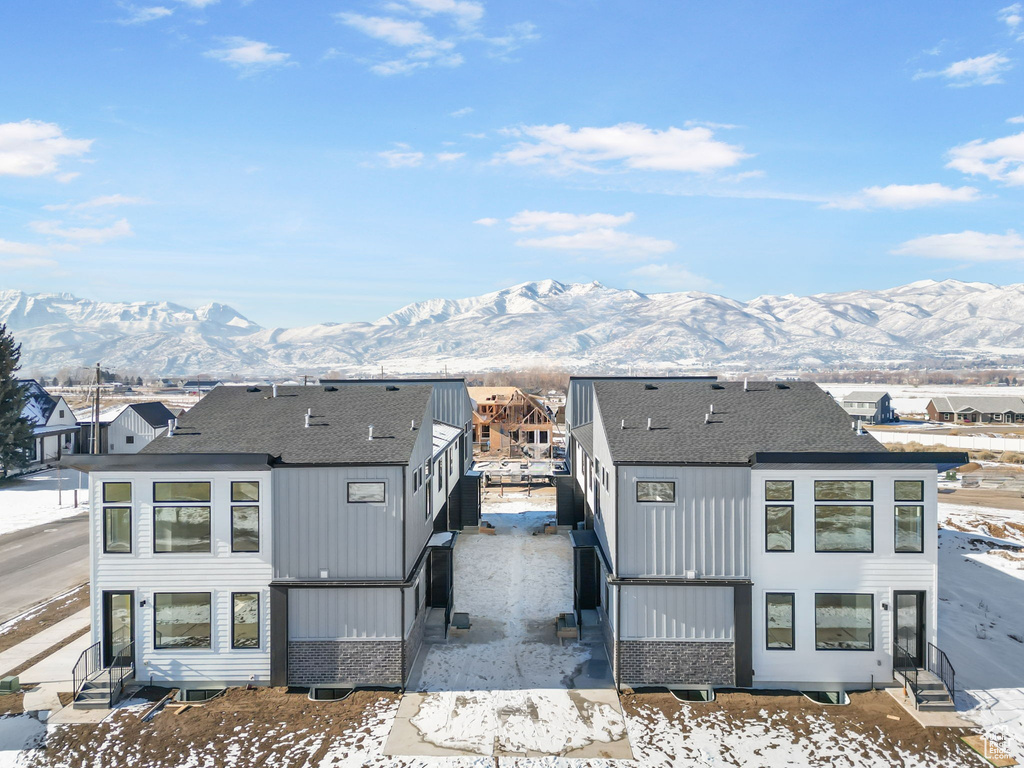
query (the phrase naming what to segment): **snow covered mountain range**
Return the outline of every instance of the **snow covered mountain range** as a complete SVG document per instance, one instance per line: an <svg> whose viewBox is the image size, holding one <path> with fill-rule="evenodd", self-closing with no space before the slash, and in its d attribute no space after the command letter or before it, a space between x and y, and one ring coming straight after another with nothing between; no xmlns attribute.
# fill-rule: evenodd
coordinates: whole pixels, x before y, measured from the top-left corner
<svg viewBox="0 0 1024 768"><path fill-rule="evenodd" d="M671 371L714 367L770 371L914 364L938 367L985 361L1019 364L1024 353L1024 286L925 280L892 289L802 296L760 296L746 303L703 292L641 294L598 284L564 284L546 279L467 299L434 299L407 306L373 322L323 324L291 329L264 329L227 306L214 303L194 310L166 302L99 303L67 294L33 294L0 289L0 318L23 345L24 374L102 363L108 369L157 375L234 374L276 375L334 370L346 373L379 371L381 366L390 374L548 367L577 371Z"/></svg>

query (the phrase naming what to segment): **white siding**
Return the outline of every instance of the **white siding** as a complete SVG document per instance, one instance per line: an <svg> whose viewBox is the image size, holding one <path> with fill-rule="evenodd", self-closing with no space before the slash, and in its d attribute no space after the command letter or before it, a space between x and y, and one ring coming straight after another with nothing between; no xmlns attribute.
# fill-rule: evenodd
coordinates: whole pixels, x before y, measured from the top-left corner
<svg viewBox="0 0 1024 768"><path fill-rule="evenodd" d="M133 454L138 452L156 437L157 431L132 408L126 408L110 423L107 433L108 452L112 454ZM130 445L127 441L127 437L132 437L134 442Z"/></svg>
<svg viewBox="0 0 1024 768"><path fill-rule="evenodd" d="M289 641L381 639L401 639L402 590L398 588L315 588L315 589L289 589L288 606Z"/></svg>
<svg viewBox="0 0 1024 768"><path fill-rule="evenodd" d="M734 637L733 589L729 587L667 586L621 586L620 640L678 640L701 641L732 641Z"/></svg>

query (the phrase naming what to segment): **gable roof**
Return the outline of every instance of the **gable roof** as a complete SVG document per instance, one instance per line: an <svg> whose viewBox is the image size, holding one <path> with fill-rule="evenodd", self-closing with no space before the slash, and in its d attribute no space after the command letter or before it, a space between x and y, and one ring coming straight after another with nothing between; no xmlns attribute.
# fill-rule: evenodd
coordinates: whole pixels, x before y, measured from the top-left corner
<svg viewBox="0 0 1024 768"><path fill-rule="evenodd" d="M32 425L38 427L45 426L57 405L59 401L50 395L36 379L20 379L19 383L25 391L26 401L22 414Z"/></svg>
<svg viewBox="0 0 1024 768"><path fill-rule="evenodd" d="M167 408L162 402L147 402L145 403L134 403L129 405L118 415L118 419L126 411L130 409L134 411L154 429L161 429L167 426L170 420L174 417L174 413Z"/></svg>
<svg viewBox="0 0 1024 768"><path fill-rule="evenodd" d="M854 391L846 394L843 398L843 403L859 403L863 402L870 403L877 403L889 394L885 391Z"/></svg>
<svg viewBox="0 0 1024 768"><path fill-rule="evenodd" d="M825 392L812 382L750 382L746 392L743 382L712 383L696 381L647 382L597 381L594 385L595 399L613 461L646 464L748 464L754 452L790 452L823 451L841 452L884 451L880 443L868 434L859 435L852 429L849 415ZM715 412L705 424L705 416L713 404ZM650 417L653 429L646 429Z"/></svg>
<svg viewBox="0 0 1024 768"><path fill-rule="evenodd" d="M1017 413L1024 413L1024 398L1017 396L991 396L987 395L973 396L951 396L933 397L931 401L936 411L959 413L973 410L982 413L1003 413L1010 411Z"/></svg>
<svg viewBox="0 0 1024 768"><path fill-rule="evenodd" d="M280 457L280 463L305 465L368 464L403 464L410 459L420 428L433 428L427 410L430 403L432 387L428 385L326 387L300 386L278 386L278 397L273 397L271 388L218 386L180 419L173 436L162 435L146 446L139 454L210 453L257 453ZM307 409L312 409L310 428L304 426ZM368 440L369 425L374 425L374 440ZM409 429L413 419L417 428Z"/></svg>

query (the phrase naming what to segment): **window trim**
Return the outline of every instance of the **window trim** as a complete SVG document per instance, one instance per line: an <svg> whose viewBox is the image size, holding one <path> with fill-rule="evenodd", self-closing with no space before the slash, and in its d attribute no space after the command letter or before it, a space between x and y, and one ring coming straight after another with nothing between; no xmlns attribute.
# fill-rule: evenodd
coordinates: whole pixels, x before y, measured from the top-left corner
<svg viewBox="0 0 1024 768"><path fill-rule="evenodd" d="M855 502L857 503L837 504L814 504L814 521L813 525L815 553L830 554L869 554L874 553L875 514L874 516L875 507L873 503ZM870 547L867 549L819 549L818 538L818 511L819 507L864 507L865 505L870 511ZM847 594L845 593L835 593L838 594Z"/></svg>
<svg viewBox="0 0 1024 768"><path fill-rule="evenodd" d="M924 550L925 526L925 508L923 503L895 503L893 511L893 523L894 527L893 550L895 554L922 554ZM899 528L898 521L898 509L901 507L915 507L921 510L920 549L898 549Z"/></svg>
<svg viewBox="0 0 1024 768"><path fill-rule="evenodd" d="M348 504L387 504L386 485L386 481L370 480L367 481L357 480L355 481L347 481L346 486L346 499ZM381 501L371 500L352 500L352 485L381 485Z"/></svg>
<svg viewBox="0 0 1024 768"><path fill-rule="evenodd" d="M204 483L210 487L210 498L205 501L197 500L189 500L196 505L201 505L212 506L213 492L213 482L210 480L161 480L152 482L152 504L171 505L175 504L180 505L184 504L181 500L171 501L157 500L156 495L156 486L159 484L168 484L179 483L183 484Z"/></svg>
<svg viewBox="0 0 1024 768"><path fill-rule="evenodd" d="M918 505L924 502L924 480L902 480L896 479L893 484L893 495L894 503L898 505L902 503ZM896 483L914 483L920 486L921 491L919 497L914 499L898 499L896 496Z"/></svg>
<svg viewBox="0 0 1024 768"><path fill-rule="evenodd" d="M214 554L213 514L211 505L191 505L195 508L207 509L209 521L209 549L205 550L162 550L157 548L157 524L156 517L158 509L186 507L190 505L180 503L174 504L162 501L159 505L154 504L152 510L152 520L153 524L152 533L152 554L191 555Z"/></svg>
<svg viewBox="0 0 1024 768"><path fill-rule="evenodd" d="M103 554L118 555L129 555L133 554L134 546L133 537L134 533L133 514L133 507L129 504L128 506L113 504L103 506ZM108 523L107 510L128 510L128 543L129 549L125 552L113 551L108 548L109 539L108 534Z"/></svg>
<svg viewBox="0 0 1024 768"><path fill-rule="evenodd" d="M241 554L259 554L262 550L261 521L260 522L261 509L258 503L251 504L234 504L231 506L230 519L230 524L231 552ZM244 550L236 549L235 542L235 513L237 509L256 509L256 532L257 546L255 550Z"/></svg>
<svg viewBox="0 0 1024 768"><path fill-rule="evenodd" d="M875 635L876 631L875 612L875 594L868 592L815 592L814 611L815 652L873 652L875 649ZM866 596L870 598L870 613L871 617L870 632L870 645L866 648L819 648L817 638L817 609L818 611L817 598L820 596L850 596L848 595L861 596Z"/></svg>
<svg viewBox="0 0 1024 768"><path fill-rule="evenodd" d="M796 629L795 592L788 592L773 591L764 593L765 623L765 651L796 651ZM770 596L784 595L789 597L790 617L791 622L790 627L792 639L791 644L787 647L772 647L769 643L769 625L768 600Z"/></svg>
<svg viewBox="0 0 1024 768"><path fill-rule="evenodd" d="M234 480L230 482L230 500L232 504L244 505L256 505L260 504L261 494L260 480ZM235 499L235 486L243 483L251 483L256 485L256 499Z"/></svg>
<svg viewBox="0 0 1024 768"><path fill-rule="evenodd" d="M764 519L765 523L765 535L764 544L766 553L790 553L794 552L795 542L795 506L792 502L788 504L766 502ZM789 508L790 524L789 528L790 538L790 544L788 549L770 548L768 538L769 534L768 525L768 508L771 507Z"/></svg>
<svg viewBox="0 0 1024 768"><path fill-rule="evenodd" d="M135 441L135 436L133 435L126 435L125 437L125 441L127 445L133 445Z"/></svg>
<svg viewBox="0 0 1024 768"><path fill-rule="evenodd" d="M231 592L230 596L231 604L231 651L260 651L262 647L260 626L261 608L261 593L257 591L255 592ZM256 599L256 636L257 642L256 646L238 646L236 639L236 631L237 623L235 619L235 598L240 595L253 595Z"/></svg>
<svg viewBox="0 0 1024 768"><path fill-rule="evenodd" d="M153 592L154 640L154 650L197 651L208 651L213 650L215 638L214 620L215 614L213 600L213 593L208 591L187 591L183 592ZM210 617L210 641L208 646L162 645L158 642L159 634L157 630L157 599L158 595L206 595L209 603Z"/></svg>
<svg viewBox="0 0 1024 768"><path fill-rule="evenodd" d="M664 479L662 480L650 478L636 478L635 497L636 503L643 504L677 504L676 484L676 480ZM645 500L640 498L640 486L646 483L651 483L670 484L672 487L672 501L656 500Z"/></svg>
<svg viewBox="0 0 1024 768"><path fill-rule="evenodd" d="M795 500L795 480L783 480L771 478L765 478L764 483L764 500L767 506L768 502L777 502L770 505L779 506L783 505L787 502L793 504ZM784 499L769 499L767 487L768 483L788 483L790 487L790 493L788 498Z"/></svg>
<svg viewBox="0 0 1024 768"><path fill-rule="evenodd" d="M133 502L133 485L131 481L102 481L102 504L121 505L126 504L131 505ZM107 499L106 489L108 485L129 485L129 498L127 502L123 501L113 501Z"/></svg>
<svg viewBox="0 0 1024 768"><path fill-rule="evenodd" d="M829 479L815 479L813 482L813 499L816 505L819 502L830 502L838 504L846 504L855 505L874 502L874 480L861 478L859 479L847 479L843 480ZM836 483L855 482L869 483L870 488L869 498L863 499L819 499L817 491L818 483L823 483L826 482Z"/></svg>

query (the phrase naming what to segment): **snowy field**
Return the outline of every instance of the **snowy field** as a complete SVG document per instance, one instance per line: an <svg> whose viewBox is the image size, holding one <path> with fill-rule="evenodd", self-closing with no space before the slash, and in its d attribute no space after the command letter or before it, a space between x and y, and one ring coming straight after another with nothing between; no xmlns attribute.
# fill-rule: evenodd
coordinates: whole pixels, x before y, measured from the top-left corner
<svg viewBox="0 0 1024 768"><path fill-rule="evenodd" d="M967 386L963 385L923 385L919 386L905 385L831 383L830 383L819 382L819 387L840 399L853 392L862 391L880 391L889 392L893 406L898 414L924 414L928 403L933 397L954 395L959 396L1011 396L1024 397L1024 387Z"/></svg>
<svg viewBox="0 0 1024 768"><path fill-rule="evenodd" d="M75 470L49 470L9 480L0 486L0 535L51 522L87 511L88 507L88 484L85 475ZM78 507L74 507L75 489L78 489Z"/></svg>

